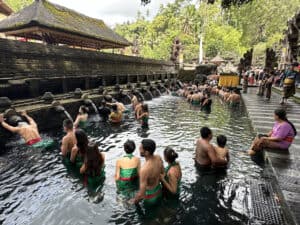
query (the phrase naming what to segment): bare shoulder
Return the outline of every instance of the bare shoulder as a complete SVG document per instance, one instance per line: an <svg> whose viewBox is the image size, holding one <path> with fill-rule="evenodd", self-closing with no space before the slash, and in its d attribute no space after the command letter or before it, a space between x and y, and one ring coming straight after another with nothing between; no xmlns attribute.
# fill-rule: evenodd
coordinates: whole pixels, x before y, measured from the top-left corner
<svg viewBox="0 0 300 225"><path fill-rule="evenodd" d="M148 169L149 170L147 165L145 165L141 168L140 172L141 176L146 177L147 177L148 173Z"/></svg>
<svg viewBox="0 0 300 225"><path fill-rule="evenodd" d="M136 162L140 162L140 158L138 157L134 157L134 158Z"/></svg>
<svg viewBox="0 0 300 225"><path fill-rule="evenodd" d="M155 159L158 161L161 161L162 163L162 159L160 155L155 155Z"/></svg>

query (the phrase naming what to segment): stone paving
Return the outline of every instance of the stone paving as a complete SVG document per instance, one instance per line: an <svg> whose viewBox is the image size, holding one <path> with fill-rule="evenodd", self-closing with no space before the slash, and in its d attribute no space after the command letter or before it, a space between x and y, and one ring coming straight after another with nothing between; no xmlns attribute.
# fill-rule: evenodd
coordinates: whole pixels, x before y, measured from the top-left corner
<svg viewBox="0 0 300 225"><path fill-rule="evenodd" d="M289 154L284 154L276 152L266 152L266 157L272 168L284 198L287 205L288 211L290 211L291 217L294 223L300 225L300 149L300 140L299 136L300 130L300 105L290 100L284 107L287 111L288 119L293 122L298 132L298 134L289 150ZM281 95L273 92L270 101L256 95L256 88L249 88L247 94L243 94L243 99L247 108L248 113L254 128L257 133L266 133L271 130L274 123L273 114L274 109L281 107L279 104Z"/></svg>

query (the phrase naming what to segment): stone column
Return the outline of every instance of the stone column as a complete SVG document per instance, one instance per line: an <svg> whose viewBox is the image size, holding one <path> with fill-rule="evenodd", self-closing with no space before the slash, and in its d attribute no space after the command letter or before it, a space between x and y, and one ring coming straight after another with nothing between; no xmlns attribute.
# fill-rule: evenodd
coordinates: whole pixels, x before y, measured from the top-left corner
<svg viewBox="0 0 300 225"><path fill-rule="evenodd" d="M28 79L29 87L29 92L31 97L36 97L40 96L40 83L39 79L30 79L29 81Z"/></svg>
<svg viewBox="0 0 300 225"><path fill-rule="evenodd" d="M90 89L90 81L89 77L86 77L85 80L85 88L86 90Z"/></svg>
<svg viewBox="0 0 300 225"><path fill-rule="evenodd" d="M62 79L62 85L63 93L67 93L68 91L67 79L68 78L64 77Z"/></svg>

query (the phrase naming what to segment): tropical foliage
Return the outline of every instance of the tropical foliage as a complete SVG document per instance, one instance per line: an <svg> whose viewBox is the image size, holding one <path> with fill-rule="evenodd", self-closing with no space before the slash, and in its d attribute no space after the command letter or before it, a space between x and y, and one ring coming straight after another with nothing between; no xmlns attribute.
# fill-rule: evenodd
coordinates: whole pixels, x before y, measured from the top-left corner
<svg viewBox="0 0 300 225"><path fill-rule="evenodd" d="M175 0L175 2L161 7L157 15L150 21L143 15L139 14L136 21L132 23L126 23L116 26L115 30L120 34L124 36L131 41L138 40L141 56L159 59L169 59L173 40L177 37L181 40L183 47L183 54L186 62L198 57L199 47L199 36L202 35L204 39L204 49L206 57L212 57L218 54L229 57L240 57L247 49L254 48L271 47L282 39L284 31L287 27L287 21L295 15L300 5L300 0L246 0L242 1L236 0L221 0L208 1L198 0L197 2L189 0ZM263 50L255 52L265 52ZM213 2L215 4L206 4Z"/></svg>

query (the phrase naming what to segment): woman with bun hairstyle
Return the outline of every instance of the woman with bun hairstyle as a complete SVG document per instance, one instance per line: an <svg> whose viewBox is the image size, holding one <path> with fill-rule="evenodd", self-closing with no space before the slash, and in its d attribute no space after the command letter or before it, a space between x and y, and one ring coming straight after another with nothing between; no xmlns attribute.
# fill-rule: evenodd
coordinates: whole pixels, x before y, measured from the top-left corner
<svg viewBox="0 0 300 225"><path fill-rule="evenodd" d="M182 174L180 164L176 161L175 161L178 157L178 155L172 148L168 147L164 150L164 159L168 164L168 165L165 169L165 173L161 175L160 179L163 186L163 191L164 195L168 198L173 197L179 197L180 189L180 185Z"/></svg>
<svg viewBox="0 0 300 225"><path fill-rule="evenodd" d="M77 130L77 128L84 129L86 128L86 126L88 118L88 108L86 106L82 105L81 107L80 105L79 112L74 123L74 126Z"/></svg>

